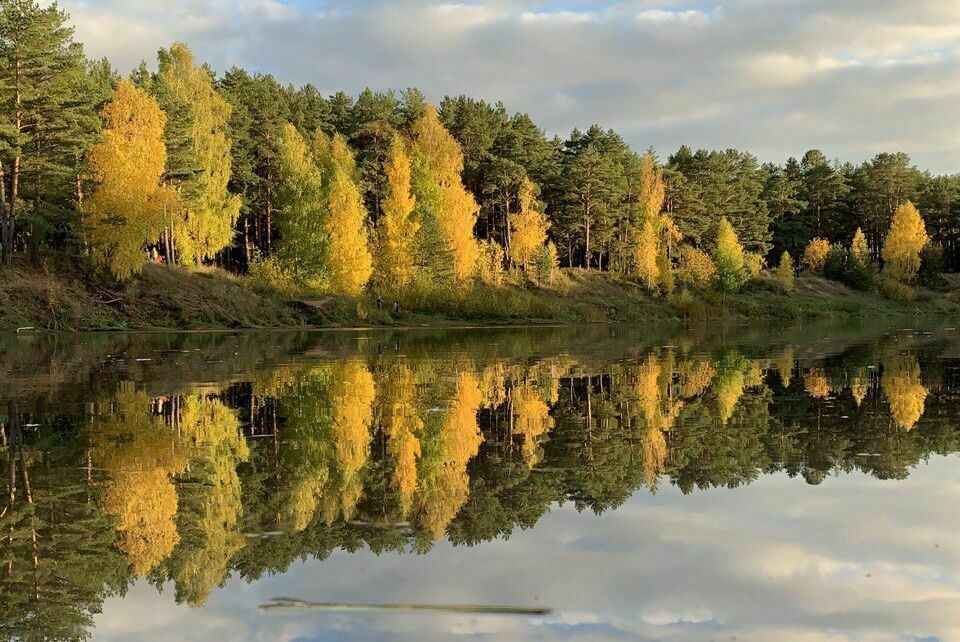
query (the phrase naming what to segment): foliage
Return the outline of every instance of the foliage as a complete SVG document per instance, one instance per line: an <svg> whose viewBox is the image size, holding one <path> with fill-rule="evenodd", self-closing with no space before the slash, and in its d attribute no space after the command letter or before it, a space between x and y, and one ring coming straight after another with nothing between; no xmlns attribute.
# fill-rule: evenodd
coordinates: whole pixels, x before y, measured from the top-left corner
<svg viewBox="0 0 960 642"><path fill-rule="evenodd" d="M505 258L503 249L501 245L492 240L489 240L479 243L479 254L477 262L477 275L480 281L484 284L497 287L503 284Z"/></svg>
<svg viewBox="0 0 960 642"><path fill-rule="evenodd" d="M539 204L535 200L535 185L528 179L524 179L521 185L518 200L518 210L509 215L510 235L510 259L513 264L522 266L526 270L528 265L534 258L539 248L545 244L549 227L549 223Z"/></svg>
<svg viewBox="0 0 960 642"><path fill-rule="evenodd" d="M465 283L474 272L479 250L473 231L478 213L478 206L472 195L467 191L462 182L463 156L460 145L443 126L434 107L427 105L422 116L414 123L412 131L415 146L423 158L425 165L439 192L434 214L437 218L443 238L452 258L452 272L458 282Z"/></svg>
<svg viewBox="0 0 960 642"><path fill-rule="evenodd" d="M90 151L89 162L97 187L93 195L83 206L87 216L88 237L96 259L106 265L116 278L125 279L141 271L147 258L145 246L159 240L167 220L168 211L176 206L176 194L161 183L166 161L166 149L162 138L166 119L158 104L148 94L127 81L121 81L103 114L105 125L101 141Z"/></svg>
<svg viewBox="0 0 960 642"><path fill-rule="evenodd" d="M714 276L714 288L723 295L737 293L749 277L749 273L743 249L731 224L723 217L720 221L717 233L716 247L714 255L714 262L716 269Z"/></svg>
<svg viewBox="0 0 960 642"><path fill-rule="evenodd" d="M889 230L883 244L882 256L884 263L883 272L884 276L905 283L909 283L915 280L921 266L920 253L929 241L924 222L915 206L908 202L899 206L893 216Z"/></svg>
<svg viewBox="0 0 960 642"><path fill-rule="evenodd" d="M778 283L783 292L788 293L793 292L795 279L794 270L794 264L789 252L784 251L781 257L776 270L776 275Z"/></svg>
<svg viewBox="0 0 960 642"><path fill-rule="evenodd" d="M233 241L235 224L242 202L227 189L231 173L231 141L226 134L232 107L215 89L208 69L195 63L194 56L186 44L178 42L158 53L159 67L153 87L159 102L167 114L166 141L168 156L168 175L172 178L180 197L180 213L171 225L172 247L166 250L179 261L189 264L211 259Z"/></svg>
<svg viewBox="0 0 960 642"><path fill-rule="evenodd" d="M847 249L839 243L832 244L824 262L823 269L823 274L826 278L838 281L846 281L850 272L850 255Z"/></svg>
<svg viewBox="0 0 960 642"><path fill-rule="evenodd" d="M690 245L681 245L678 278L681 284L697 289L706 290L712 285L716 271L716 267L713 260L707 252Z"/></svg>
<svg viewBox="0 0 960 642"><path fill-rule="evenodd" d="M413 244L419 230L420 224L413 214L417 198L411 193L411 161L400 136L395 136L391 145L390 156L384 168L389 192L382 205L383 214L377 229L376 275L381 283L397 287L405 287L414 276L414 253Z"/></svg>
<svg viewBox="0 0 960 642"><path fill-rule="evenodd" d="M802 264L805 268L816 274L823 274L824 267L831 247L830 241L818 237L811 240L803 251Z"/></svg>
<svg viewBox="0 0 960 642"><path fill-rule="evenodd" d="M552 283L555 275L558 270L558 254L555 245L551 242L547 242L546 244L539 247L533 257L533 265L535 278L538 285Z"/></svg>

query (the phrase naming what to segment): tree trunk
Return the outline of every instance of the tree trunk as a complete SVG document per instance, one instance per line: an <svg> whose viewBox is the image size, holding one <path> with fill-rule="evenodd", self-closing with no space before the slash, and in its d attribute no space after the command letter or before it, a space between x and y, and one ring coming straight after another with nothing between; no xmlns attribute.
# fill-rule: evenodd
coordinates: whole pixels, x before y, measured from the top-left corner
<svg viewBox="0 0 960 642"><path fill-rule="evenodd" d="M589 216L586 216L584 220L585 220L585 241L584 262L584 266L586 270L590 270L590 221Z"/></svg>

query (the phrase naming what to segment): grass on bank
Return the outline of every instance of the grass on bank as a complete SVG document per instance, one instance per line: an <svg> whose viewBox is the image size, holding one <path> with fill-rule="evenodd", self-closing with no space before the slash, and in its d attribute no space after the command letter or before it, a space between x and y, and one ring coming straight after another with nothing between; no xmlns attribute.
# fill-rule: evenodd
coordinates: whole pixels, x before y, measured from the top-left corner
<svg viewBox="0 0 960 642"><path fill-rule="evenodd" d="M708 292L677 291L668 296L652 296L632 278L580 269L562 269L550 284L535 285L521 273L510 274L498 288L480 284L464 289L423 285L396 292L374 290L359 299L298 291L290 285L236 276L217 269L191 270L152 265L125 284L116 284L74 265L51 262L39 268L20 261L11 268L0 268L0 329L9 330L24 327L53 330L172 329L423 325L457 322L481 324L543 322L655 322L728 318L743 320L788 320L857 317L902 316L920 313L937 315L960 314L960 277L947 275L942 293L918 288L913 301L897 302L875 294L855 291L837 282L806 274L797 277L793 293L783 294L773 273L764 273L722 304L718 295ZM400 313L391 312L393 299L399 301ZM376 306L376 296L383 298L383 308Z"/></svg>

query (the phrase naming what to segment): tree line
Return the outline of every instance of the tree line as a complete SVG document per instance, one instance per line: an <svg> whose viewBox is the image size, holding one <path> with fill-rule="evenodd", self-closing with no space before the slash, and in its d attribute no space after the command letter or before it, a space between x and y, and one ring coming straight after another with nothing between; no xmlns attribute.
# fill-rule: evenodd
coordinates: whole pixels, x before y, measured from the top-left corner
<svg viewBox="0 0 960 642"><path fill-rule="evenodd" d="M868 289L880 274L889 289L960 267L960 176L923 173L902 153L882 153L859 165L830 160L818 149L776 165L739 150L695 150L684 146L662 160L651 150L638 154L614 131L596 126L549 138L527 113L510 113L503 104L463 96L447 97L433 107L419 90L324 94L312 84L296 87L234 67L219 75L196 59L183 42L159 51L154 72L144 64L123 78L104 60L88 60L62 9L28 0L0 0L0 241L7 266L19 252L37 262L54 252L107 268L117 279L129 278L149 261L188 266L211 264L286 287L354 294L373 288L501 282L504 270L515 269L542 283L560 265L627 274L653 291L670 293L678 286L732 292L766 266L774 267L786 290L798 265Z"/></svg>

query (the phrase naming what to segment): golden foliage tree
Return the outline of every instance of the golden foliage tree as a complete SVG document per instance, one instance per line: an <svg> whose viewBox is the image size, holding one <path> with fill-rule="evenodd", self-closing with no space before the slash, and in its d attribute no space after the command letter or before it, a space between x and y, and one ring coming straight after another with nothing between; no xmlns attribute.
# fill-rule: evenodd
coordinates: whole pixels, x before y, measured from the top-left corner
<svg viewBox="0 0 960 642"><path fill-rule="evenodd" d="M659 260L660 252L659 239L653 222L648 219L643 222L637 237L634 253L634 267L637 274L644 282L650 291L656 288L660 275L660 264Z"/></svg>
<svg viewBox="0 0 960 642"><path fill-rule="evenodd" d="M714 276L714 287L724 296L736 293L749 277L748 268L744 251L733 227L726 217L721 217L718 227L714 259L716 270Z"/></svg>
<svg viewBox="0 0 960 642"><path fill-rule="evenodd" d="M828 240L818 237L811 240L804 250L802 259L802 263L804 267L817 274L822 274L826 263L827 257L830 251L830 244Z"/></svg>
<svg viewBox="0 0 960 642"><path fill-rule="evenodd" d="M789 253L785 250L782 255L776 271L777 280L782 290L787 293L793 292L794 286L794 263Z"/></svg>
<svg viewBox="0 0 960 642"><path fill-rule="evenodd" d="M413 243L420 225L413 215L416 199L411 190L411 162L402 138L396 136L391 145L390 156L384 167L389 193L382 205L383 215L377 230L377 276L382 283L404 288L411 280L414 273L414 254Z"/></svg>
<svg viewBox="0 0 960 642"><path fill-rule="evenodd" d="M529 178L524 178L519 190L518 201L518 210L509 215L509 224L511 229L510 244L510 257L513 264L520 264L525 271L529 264L534 258L538 249L544 245L546 241L549 222L540 205L536 200L536 187Z"/></svg>
<svg viewBox="0 0 960 642"><path fill-rule="evenodd" d="M427 105L422 116L414 123L412 130L414 142L439 189L439 199L437 215L439 225L447 250L451 253L453 264L453 276L461 283L467 281L475 272L479 249L477 241L474 236L474 228L480 208L474 198L462 183L463 157L460 145L446 129L440 120L436 109L431 105Z"/></svg>
<svg viewBox="0 0 960 642"><path fill-rule="evenodd" d="M337 467L338 485L336 496L339 501L337 508L344 521L352 518L363 489L362 472L369 458L371 437L372 405L375 395L375 389L373 377L365 363L359 360L352 360L338 365L336 374L331 378L330 399L332 418L332 436ZM332 523L335 519L328 509L327 523Z"/></svg>
<svg viewBox="0 0 960 642"><path fill-rule="evenodd" d="M196 263L208 259L230 245L234 236L234 225L241 206L240 197L230 194L227 188L232 169L231 142L226 133L232 110L230 103L215 89L211 74L207 68L196 64L193 54L186 44L179 42L160 52L156 87L161 104L170 116L167 129L168 147L174 146L177 153L167 158L174 161L169 168L180 196L181 213L173 222L171 243L181 262Z"/></svg>
<svg viewBox="0 0 960 642"><path fill-rule="evenodd" d="M884 362L883 373L881 379L881 387L889 402L891 414L898 427L908 431L914 427L923 414L928 391L921 381L921 371L916 356L907 354L897 354Z"/></svg>
<svg viewBox="0 0 960 642"><path fill-rule="evenodd" d="M716 270L713 260L707 252L690 245L681 245L678 278L681 284L697 289L704 290L710 287L713 281Z"/></svg>
<svg viewBox="0 0 960 642"><path fill-rule="evenodd" d="M326 223L329 244L327 264L329 286L332 291L355 296L360 294L369 280L373 269L373 260L368 245L368 236L366 224L367 213L364 206L362 196L355 180L356 172L355 162L344 138L338 134L331 144L331 159L327 192L328 213Z"/></svg>
<svg viewBox="0 0 960 642"><path fill-rule="evenodd" d="M776 360L774 364L779 375L784 389L788 389L791 382L795 359L795 355L793 346L787 346L782 353Z"/></svg>
<svg viewBox="0 0 960 642"><path fill-rule="evenodd" d="M869 245L865 235L859 226L856 230L851 242L850 251L851 260L863 265L867 265L871 259Z"/></svg>
<svg viewBox="0 0 960 642"><path fill-rule="evenodd" d="M917 208L909 201L898 207L893 216L882 250L882 256L884 263L883 274L900 282L908 283L916 278L921 263L920 254L929 241L924 222Z"/></svg>
<svg viewBox="0 0 960 642"><path fill-rule="evenodd" d="M141 271L146 259L145 246L159 239L165 226L167 210L176 204L175 192L161 184L167 157L164 136L166 117L155 100L129 81L123 80L118 85L109 104L103 109L104 128L101 141L90 150L89 163L97 187L93 195L84 204L84 211L87 215L88 239L95 258L121 280Z"/></svg>
<svg viewBox="0 0 960 642"><path fill-rule="evenodd" d="M195 606L205 603L213 587L222 584L228 572L229 562L247 542L238 529L242 508L242 492L237 466L248 460L250 454L247 442L241 432L237 415L219 399L203 394L197 393L185 396L181 402L179 422L181 432L191 445L191 478L199 481L197 485L191 484L183 499L187 509L181 512L182 540L170 560L178 597Z"/></svg>
<svg viewBox="0 0 960 642"><path fill-rule="evenodd" d="M652 152L648 152L640 158L639 179L639 192L638 197L641 220L653 220L660 216L665 198L665 184L663 178L663 170L657 166Z"/></svg>
<svg viewBox="0 0 960 642"><path fill-rule="evenodd" d="M867 395L871 382L871 376L869 372L866 368L859 368L850 379L850 386L851 394L854 399L858 408Z"/></svg>

